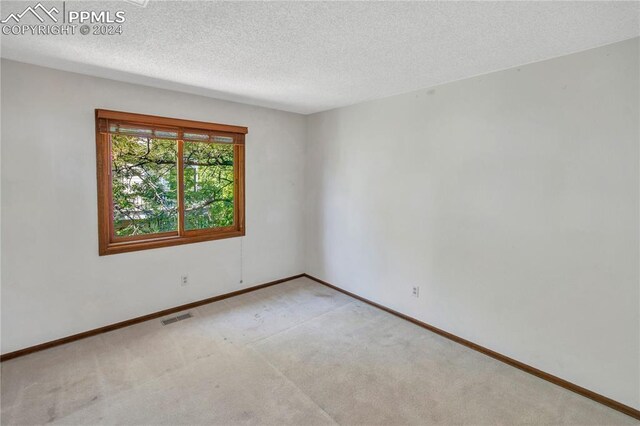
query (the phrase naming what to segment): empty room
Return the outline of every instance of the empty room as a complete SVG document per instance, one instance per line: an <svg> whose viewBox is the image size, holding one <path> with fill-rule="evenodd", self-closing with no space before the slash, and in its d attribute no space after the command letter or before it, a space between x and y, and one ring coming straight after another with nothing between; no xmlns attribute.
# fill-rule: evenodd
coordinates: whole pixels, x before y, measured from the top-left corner
<svg viewBox="0 0 640 426"><path fill-rule="evenodd" d="M0 424L5 425L640 425L640 1L174 1L152 0L80 1L1 1L0 6L0 242Z"/></svg>

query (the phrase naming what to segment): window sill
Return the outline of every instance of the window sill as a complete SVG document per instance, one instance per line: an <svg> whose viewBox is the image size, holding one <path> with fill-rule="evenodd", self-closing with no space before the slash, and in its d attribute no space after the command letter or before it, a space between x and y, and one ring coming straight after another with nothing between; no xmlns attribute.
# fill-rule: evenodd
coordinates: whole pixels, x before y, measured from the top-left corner
<svg viewBox="0 0 640 426"><path fill-rule="evenodd" d="M149 239L118 242L113 242L109 243L104 247L99 247L99 254L100 256L151 249L194 243L230 238L241 237L245 235L245 230L235 230L231 231L205 234L191 236L172 236Z"/></svg>

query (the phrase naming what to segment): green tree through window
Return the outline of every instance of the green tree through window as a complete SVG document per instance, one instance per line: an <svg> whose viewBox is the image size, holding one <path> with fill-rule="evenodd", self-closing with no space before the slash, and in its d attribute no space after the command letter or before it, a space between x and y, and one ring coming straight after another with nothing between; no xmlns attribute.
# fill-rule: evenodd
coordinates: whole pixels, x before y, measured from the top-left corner
<svg viewBox="0 0 640 426"><path fill-rule="evenodd" d="M101 255L244 235L244 135L248 131L241 127L102 110L96 110L96 136L98 160L99 236Z"/></svg>
<svg viewBox="0 0 640 426"><path fill-rule="evenodd" d="M177 146L175 140L155 139L124 135L112 135L111 143L112 149L112 183L114 227L116 236L127 236L168 232L177 230L178 224L177 175Z"/></svg>
<svg viewBox="0 0 640 426"><path fill-rule="evenodd" d="M216 227L224 227L233 225L234 215L233 205L234 201L234 164L233 146L218 144L206 144L194 142L184 142L184 187L185 209L185 229L198 229Z"/></svg>

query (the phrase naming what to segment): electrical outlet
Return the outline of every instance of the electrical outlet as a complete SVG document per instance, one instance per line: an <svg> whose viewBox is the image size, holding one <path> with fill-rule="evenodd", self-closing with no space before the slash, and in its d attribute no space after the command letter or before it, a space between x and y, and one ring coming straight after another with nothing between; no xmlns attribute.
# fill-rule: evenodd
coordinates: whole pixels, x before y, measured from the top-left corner
<svg viewBox="0 0 640 426"><path fill-rule="evenodd" d="M188 279L188 275L182 275L180 279L180 282L181 286L187 286L189 284Z"/></svg>
<svg viewBox="0 0 640 426"><path fill-rule="evenodd" d="M417 298L419 297L420 289L420 287L418 286L413 286L412 289L412 295Z"/></svg>

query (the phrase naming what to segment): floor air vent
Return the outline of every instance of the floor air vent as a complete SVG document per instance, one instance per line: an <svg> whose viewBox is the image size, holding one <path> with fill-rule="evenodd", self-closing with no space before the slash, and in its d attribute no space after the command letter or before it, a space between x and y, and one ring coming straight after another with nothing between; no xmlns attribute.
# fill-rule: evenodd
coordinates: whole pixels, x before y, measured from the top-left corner
<svg viewBox="0 0 640 426"><path fill-rule="evenodd" d="M186 319L191 318L193 314L189 313L185 313L177 316L168 318L161 321L163 325L167 325L173 323Z"/></svg>

